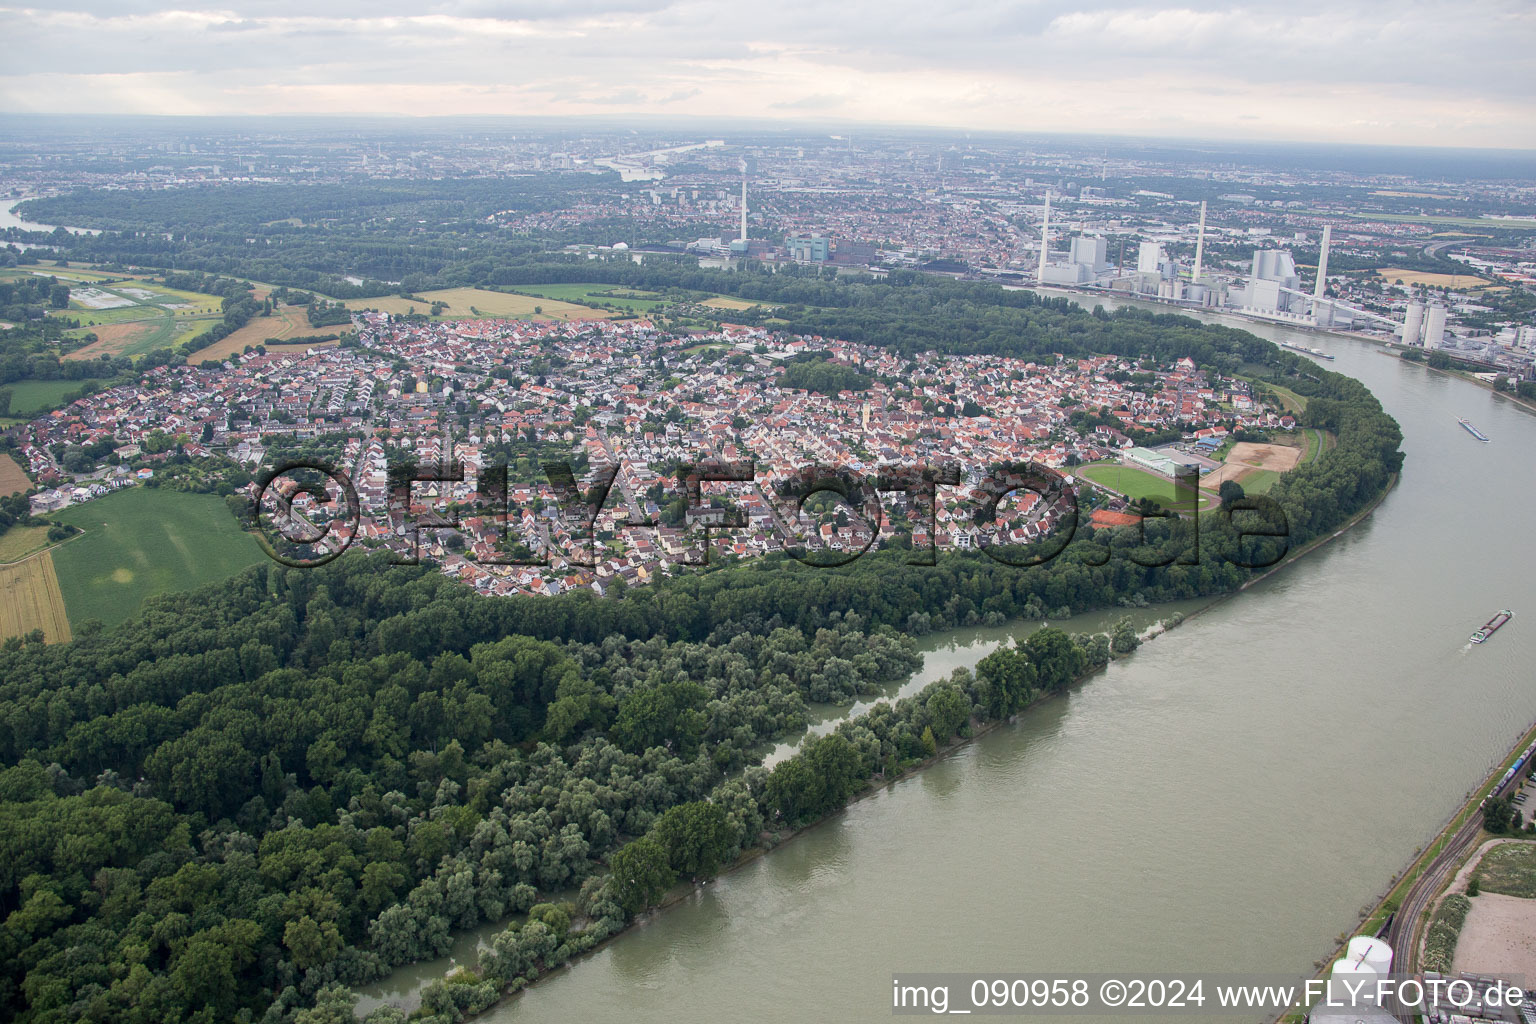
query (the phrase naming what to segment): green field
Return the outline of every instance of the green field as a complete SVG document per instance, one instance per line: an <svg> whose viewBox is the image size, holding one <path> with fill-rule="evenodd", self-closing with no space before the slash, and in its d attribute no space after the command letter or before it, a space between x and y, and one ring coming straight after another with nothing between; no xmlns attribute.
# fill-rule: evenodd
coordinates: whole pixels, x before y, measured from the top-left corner
<svg viewBox="0 0 1536 1024"><path fill-rule="evenodd" d="M542 297L568 301L574 300L595 302L605 305L627 308L639 312L647 312L659 306L666 305L668 301L655 292L639 291L614 285L577 283L573 284L549 284L526 286L517 286L517 291ZM596 294L610 291L611 295Z"/></svg>
<svg viewBox="0 0 1536 1024"><path fill-rule="evenodd" d="M1520 842L1497 846L1484 854L1477 868L1482 891L1529 899L1536 898L1536 843Z"/></svg>
<svg viewBox="0 0 1536 1024"><path fill-rule="evenodd" d="M1125 496L1132 501L1145 497L1155 499L1166 507L1174 507L1175 498L1173 481L1160 476L1114 462L1101 462L1079 467L1075 470L1077 474ZM1211 506L1211 498L1202 492L1198 498L1197 510L1205 510ZM1188 496L1184 495L1182 508L1187 508Z"/></svg>
<svg viewBox="0 0 1536 1024"><path fill-rule="evenodd" d="M1266 494L1280 478L1281 474L1277 471L1260 469L1252 471L1239 482L1246 494Z"/></svg>
<svg viewBox="0 0 1536 1024"><path fill-rule="evenodd" d="M23 380L4 385L12 394L10 409L14 415L31 418L58 407L66 394L79 391L86 382L79 380Z"/></svg>
<svg viewBox="0 0 1536 1024"><path fill-rule="evenodd" d="M137 487L57 512L54 517L87 531L53 549L54 564L70 621L74 627L91 618L112 625L138 614L145 599L158 594L188 589L225 578L266 558L254 537L241 531L222 497Z"/></svg>

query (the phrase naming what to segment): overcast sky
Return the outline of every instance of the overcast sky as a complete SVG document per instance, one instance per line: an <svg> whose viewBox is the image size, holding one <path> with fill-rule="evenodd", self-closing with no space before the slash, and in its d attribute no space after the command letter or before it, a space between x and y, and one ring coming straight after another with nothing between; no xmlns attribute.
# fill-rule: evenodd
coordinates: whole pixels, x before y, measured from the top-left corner
<svg viewBox="0 0 1536 1024"><path fill-rule="evenodd" d="M137 0L50 0L47 7L0 7L0 109L8 112L509 114L540 115L648 113L920 124L1007 130L1536 148L1536 1L1270 0L1252 5L966 0L740 0L726 4L660 0L426 0L412 5L390 0L233 0L215 5Z"/></svg>

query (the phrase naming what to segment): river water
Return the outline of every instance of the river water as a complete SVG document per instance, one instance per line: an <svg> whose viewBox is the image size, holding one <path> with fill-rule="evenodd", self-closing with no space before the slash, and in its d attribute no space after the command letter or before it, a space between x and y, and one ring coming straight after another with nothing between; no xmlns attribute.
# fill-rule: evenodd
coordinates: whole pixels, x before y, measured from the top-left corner
<svg viewBox="0 0 1536 1024"><path fill-rule="evenodd" d="M1320 348L1338 357L1326 366L1364 381L1403 426L1407 461L1400 485L1372 517L1293 567L1196 617L1088 681L709 886L588 958L487 1013L493 1024L533 1021L887 1020L892 973L930 971L1255 971L1303 973L1385 888L1536 715L1536 590L1530 522L1536 503L1536 418L1500 396L1387 355L1368 342L1233 321L1261 336ZM998 637L929 638L931 676L984 653ZM1490 643L1473 648L1467 634L1504 606L1518 614ZM1494 440L1482 445L1456 425L1465 415Z"/></svg>

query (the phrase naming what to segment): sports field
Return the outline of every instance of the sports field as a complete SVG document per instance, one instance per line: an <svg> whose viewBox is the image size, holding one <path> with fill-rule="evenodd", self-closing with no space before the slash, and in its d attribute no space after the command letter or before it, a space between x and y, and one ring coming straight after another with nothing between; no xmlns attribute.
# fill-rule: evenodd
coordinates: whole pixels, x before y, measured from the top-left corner
<svg viewBox="0 0 1536 1024"><path fill-rule="evenodd" d="M0 496L6 496L29 489L33 485L22 468L9 454L0 454Z"/></svg>
<svg viewBox="0 0 1536 1024"><path fill-rule="evenodd" d="M67 642L72 636L50 552L45 551L18 563L0 566L0 638L23 635L35 629L41 629L48 642Z"/></svg>
<svg viewBox="0 0 1536 1024"><path fill-rule="evenodd" d="M1295 467L1303 457L1303 448L1285 445L1237 442L1227 454L1222 466L1208 474L1203 480L1204 486L1216 488L1225 480L1234 480L1244 488L1245 493L1261 494L1267 492L1283 473Z"/></svg>
<svg viewBox="0 0 1536 1024"><path fill-rule="evenodd" d="M135 487L55 513L55 517L87 532L62 544L51 552L67 611L73 623L95 618L111 626L137 614L146 599L157 594L188 589L225 578L266 557L253 537L241 531L222 498L217 496Z"/></svg>
<svg viewBox="0 0 1536 1024"><path fill-rule="evenodd" d="M393 314L404 314L412 311L424 315L429 313L431 304L439 301L447 304L442 319L461 319L498 317L555 320L590 319L605 319L613 316L611 312L593 309L550 298L514 294L467 287L420 292L420 300L394 296L349 300L345 305L352 310L372 309Z"/></svg>
<svg viewBox="0 0 1536 1024"><path fill-rule="evenodd" d="M1121 464L1117 461L1106 461L1080 467L1074 472L1134 501L1144 498L1151 498L1168 508L1187 509L1189 500L1187 493L1180 497L1181 505L1175 505L1174 482L1164 477ZM1197 510L1205 510L1211 506L1212 498L1201 490L1198 495Z"/></svg>

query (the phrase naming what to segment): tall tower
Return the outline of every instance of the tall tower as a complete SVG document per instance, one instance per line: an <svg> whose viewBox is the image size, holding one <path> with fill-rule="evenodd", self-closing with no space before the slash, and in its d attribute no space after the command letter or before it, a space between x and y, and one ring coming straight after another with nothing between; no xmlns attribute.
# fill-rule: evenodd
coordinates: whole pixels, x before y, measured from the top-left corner
<svg viewBox="0 0 1536 1024"><path fill-rule="evenodd" d="M1037 284L1044 284L1045 269L1048 255L1050 203L1050 191L1047 187L1045 199L1044 217L1041 230L1042 234L1039 261L1037 272Z"/></svg>
<svg viewBox="0 0 1536 1024"><path fill-rule="evenodd" d="M739 240L744 243L748 240L747 215L747 179L744 171L742 183L741 196L740 227Z"/></svg>
<svg viewBox="0 0 1536 1024"><path fill-rule="evenodd" d="M1325 225L1322 234L1320 253L1314 292L1315 303L1320 303L1323 299L1326 282L1331 236L1331 225Z"/></svg>
<svg viewBox="0 0 1536 1024"><path fill-rule="evenodd" d="M1201 203L1197 241L1197 245L1191 279L1191 283L1198 283L1202 272L1203 254L1203 245L1206 223L1207 203L1203 199Z"/></svg>

